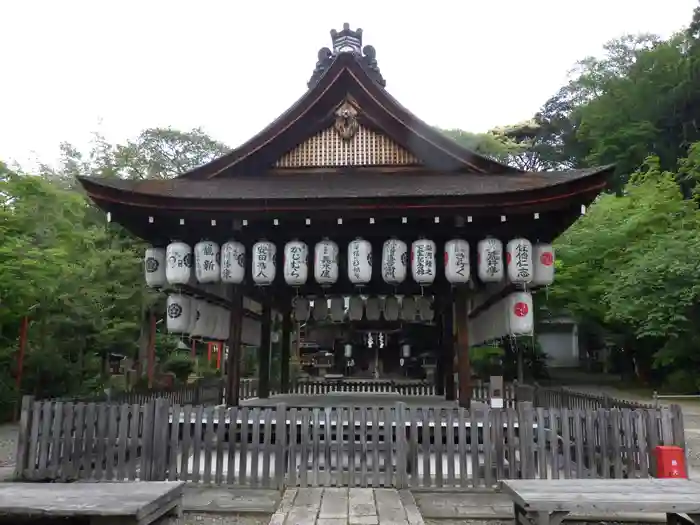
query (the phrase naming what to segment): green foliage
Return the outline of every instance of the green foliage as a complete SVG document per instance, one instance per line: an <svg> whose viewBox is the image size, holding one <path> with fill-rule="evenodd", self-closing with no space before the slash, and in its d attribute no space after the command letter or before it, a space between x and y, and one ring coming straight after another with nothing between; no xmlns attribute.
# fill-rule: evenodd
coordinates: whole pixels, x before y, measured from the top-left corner
<svg viewBox="0 0 700 525"><path fill-rule="evenodd" d="M167 357L162 366L164 373L172 373L178 381L186 383L188 379L194 370L196 362L188 353L182 352L176 352Z"/></svg>

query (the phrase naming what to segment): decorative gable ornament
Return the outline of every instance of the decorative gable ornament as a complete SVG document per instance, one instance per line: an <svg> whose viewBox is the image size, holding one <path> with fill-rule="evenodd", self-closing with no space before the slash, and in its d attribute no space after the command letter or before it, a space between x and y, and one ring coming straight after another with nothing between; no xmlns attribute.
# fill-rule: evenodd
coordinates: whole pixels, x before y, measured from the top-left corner
<svg viewBox="0 0 700 525"><path fill-rule="evenodd" d="M390 239L384 242L382 250L382 257L381 268L383 281L388 284L397 285L405 281L407 272L408 252L406 243L397 239Z"/></svg>
<svg viewBox="0 0 700 525"><path fill-rule="evenodd" d="M317 283L323 286L328 286L333 284L338 280L339 272L338 259L339 251L338 246L335 242L325 239L316 244L314 250L314 277Z"/></svg>
<svg viewBox="0 0 700 525"><path fill-rule="evenodd" d="M191 248L188 244L181 242L173 242L168 245L166 249L166 277L169 284L178 284L183 285L189 283L191 277L192 263L192 252Z"/></svg>
<svg viewBox="0 0 700 525"><path fill-rule="evenodd" d="M358 238L348 244L348 277L351 283L357 285L363 285L369 283L372 277L372 247L370 243L364 239Z"/></svg>
<svg viewBox="0 0 700 525"><path fill-rule="evenodd" d="M469 282L470 274L469 251L469 245L467 241L460 239L454 239L446 242L444 252L445 276L448 282L452 284L464 284Z"/></svg>
<svg viewBox="0 0 700 525"><path fill-rule="evenodd" d="M283 269L285 282L289 285L294 286L300 286L305 284L308 278L308 246L303 242L295 240L287 243L284 249L284 260Z"/></svg>
<svg viewBox="0 0 700 525"><path fill-rule="evenodd" d="M436 247L433 241L426 239L420 239L412 242L411 257L411 263L412 275L415 282L422 286L430 285L434 282L436 273L435 254Z"/></svg>
<svg viewBox="0 0 700 525"><path fill-rule="evenodd" d="M166 268L166 253L165 249L152 247L146 249L145 253L144 262L145 281L147 286L152 287L161 287L167 285Z"/></svg>
<svg viewBox="0 0 700 525"><path fill-rule="evenodd" d="M252 254L252 275L254 283L260 286L268 286L272 284L276 276L276 247L274 243L263 240L254 244Z"/></svg>
<svg viewBox="0 0 700 525"><path fill-rule="evenodd" d="M195 261L195 272L198 283L214 283L220 281L220 249L217 243L209 241L201 241L196 244L194 249Z"/></svg>
<svg viewBox="0 0 700 525"><path fill-rule="evenodd" d="M511 282L518 284L526 284L532 282L533 276L532 244L527 239L521 238L516 238L508 242L506 249L506 258L508 277Z"/></svg>
<svg viewBox="0 0 700 525"><path fill-rule="evenodd" d="M503 246L500 240L493 238L487 238L479 241L477 248L478 276L483 283L500 282L504 279Z"/></svg>
<svg viewBox="0 0 700 525"><path fill-rule="evenodd" d="M221 249L221 282L229 284L239 284L243 282L245 275L245 255L246 251L245 247L242 243L235 241L229 241L224 243Z"/></svg>
<svg viewBox="0 0 700 525"><path fill-rule="evenodd" d="M534 269L532 283L536 285L546 286L550 285L554 282L555 268L555 263L554 250L552 244L539 243L534 246L533 257L533 261Z"/></svg>
<svg viewBox="0 0 700 525"><path fill-rule="evenodd" d="M359 128L359 124L357 120L358 111L349 101L345 101L336 111L335 114L336 118L334 124L334 128L338 134L343 140L348 141L352 139L356 134Z"/></svg>

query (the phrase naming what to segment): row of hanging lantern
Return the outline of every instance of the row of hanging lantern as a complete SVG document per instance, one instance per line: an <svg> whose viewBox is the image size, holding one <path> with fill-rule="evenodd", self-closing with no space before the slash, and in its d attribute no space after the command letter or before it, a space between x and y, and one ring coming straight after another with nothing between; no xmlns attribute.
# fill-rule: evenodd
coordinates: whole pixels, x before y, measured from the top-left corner
<svg viewBox="0 0 700 525"><path fill-rule="evenodd" d="M191 283L194 276L199 283L221 282L231 284L241 284L245 277L245 245L236 241L226 242L220 247L217 243L205 240L196 244L193 251L187 243L174 242L164 248L147 248L145 260L145 278L148 285L154 287ZM505 261L502 241L487 237L479 242L477 248L477 276L483 283L500 282L507 278L511 282L521 284L550 285L554 278L554 253L551 244L533 244L526 239L519 238L508 241L505 250ZM413 280L421 286L432 285L436 276L436 243L427 239L419 239L413 242L409 251L407 244L399 239L389 239L383 243L380 274L386 283L396 285L406 281L409 265ZM465 284L470 281L469 243L461 239L453 239L444 244L444 271L446 280L454 285ZM325 239L315 244L313 252L313 276L316 282L324 286L335 284L339 277L339 248L335 242ZM309 279L309 249L305 242L294 240L284 246L283 271L284 281L291 286L303 286ZM359 238L349 243L347 254L347 277L352 284L365 285L371 281L373 272L372 246L369 241ZM277 246L269 241L261 240L253 245L251 275L254 283L261 286L272 285L277 275Z"/></svg>
<svg viewBox="0 0 700 525"><path fill-rule="evenodd" d="M431 322L434 318L433 302L431 297L423 296L388 296L384 297L374 296L364 298L360 296L349 296L346 309L345 298L341 296L316 298L313 303L307 297L298 296L293 299L292 310L294 318L297 322L305 322L311 319L315 321L325 321L342 322L346 320L357 321L364 319L371 321L378 321L382 318L387 321L396 321L400 320L410 322L416 321Z"/></svg>
<svg viewBox="0 0 700 525"><path fill-rule="evenodd" d="M228 340L230 329L230 322L229 311L223 307L197 298L179 294L172 294L167 297L166 318L167 332L212 341L224 341Z"/></svg>
<svg viewBox="0 0 700 525"><path fill-rule="evenodd" d="M531 292L518 291L510 294L485 310L474 319L470 320L468 331L471 345L475 345L509 336L533 334L534 325L533 304Z"/></svg>

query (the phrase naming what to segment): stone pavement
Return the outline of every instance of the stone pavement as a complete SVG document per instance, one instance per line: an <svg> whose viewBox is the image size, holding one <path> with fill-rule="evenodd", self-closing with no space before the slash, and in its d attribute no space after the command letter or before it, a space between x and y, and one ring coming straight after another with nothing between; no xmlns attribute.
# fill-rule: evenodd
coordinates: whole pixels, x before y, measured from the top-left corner
<svg viewBox="0 0 700 525"><path fill-rule="evenodd" d="M425 525L411 493L407 490L358 488L300 488L286 490L279 507L270 520L270 525Z"/></svg>

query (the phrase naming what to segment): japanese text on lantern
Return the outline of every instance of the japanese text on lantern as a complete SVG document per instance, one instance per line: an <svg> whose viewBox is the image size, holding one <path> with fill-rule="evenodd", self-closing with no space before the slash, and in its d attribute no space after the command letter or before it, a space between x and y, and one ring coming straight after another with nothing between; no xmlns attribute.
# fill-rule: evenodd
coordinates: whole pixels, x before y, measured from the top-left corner
<svg viewBox="0 0 700 525"><path fill-rule="evenodd" d="M290 248L291 255L290 266L290 273L292 277L296 278L300 278L300 271L302 255L302 249L299 245L295 245Z"/></svg>
<svg viewBox="0 0 700 525"><path fill-rule="evenodd" d="M256 247L256 264L257 268L256 277L265 279L268 277L266 273L268 263L269 255L269 247L264 244L257 244Z"/></svg>
<svg viewBox="0 0 700 525"><path fill-rule="evenodd" d="M202 263L202 269L205 271L211 271L215 269L214 250L212 243L206 243L202 248L202 254L203 258Z"/></svg>
<svg viewBox="0 0 700 525"><path fill-rule="evenodd" d="M327 243L323 243L323 250L320 259L320 277L324 279L330 279L333 262L335 254L333 252L332 246Z"/></svg>
<svg viewBox="0 0 700 525"><path fill-rule="evenodd" d="M392 280L396 280L396 242L389 242L387 250L386 263L384 269L384 275L385 279Z"/></svg>
<svg viewBox="0 0 700 525"><path fill-rule="evenodd" d="M487 245L485 250L486 254L486 273L490 276L494 276L500 273L499 257L501 256L496 242L489 241Z"/></svg>
<svg viewBox="0 0 700 525"><path fill-rule="evenodd" d="M530 277L531 270L530 265L530 253L529 244L521 242L517 244L515 251L515 263L517 270L517 274L519 278L526 278Z"/></svg>
<svg viewBox="0 0 700 525"><path fill-rule="evenodd" d="M225 282L232 278L232 272L234 261L242 268L243 264L242 257L243 253L234 245L228 243L223 246L225 251L222 263L222 277Z"/></svg>
<svg viewBox="0 0 700 525"><path fill-rule="evenodd" d="M352 271L355 278L359 281L361 278L360 253L360 242L352 242Z"/></svg>
<svg viewBox="0 0 700 525"><path fill-rule="evenodd" d="M455 263L455 271L459 276L464 277L466 269L466 254L464 249L458 246L454 253Z"/></svg>
<svg viewBox="0 0 700 525"><path fill-rule="evenodd" d="M416 276L432 276L434 270L433 263L434 257L432 244L428 243L418 243L416 246L416 251L415 255L416 259Z"/></svg>

